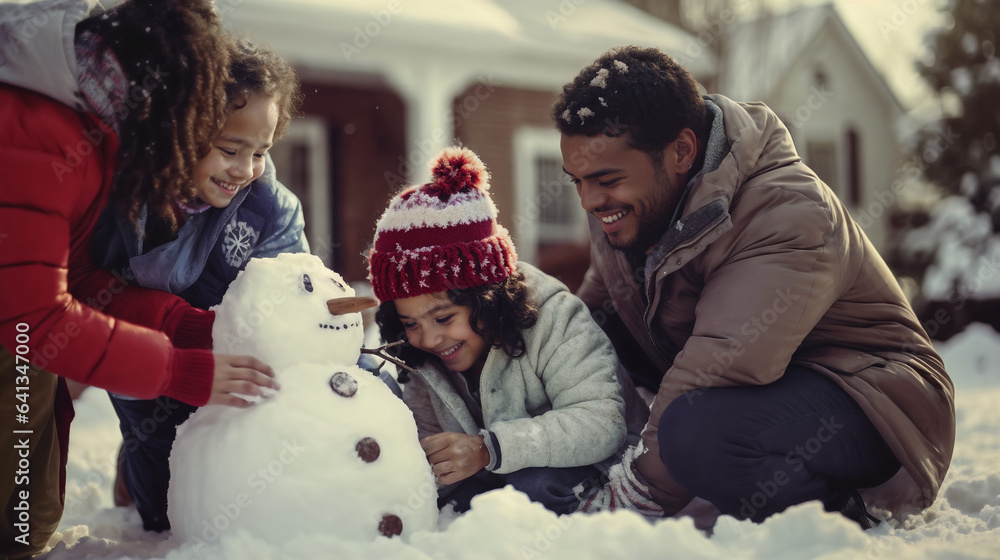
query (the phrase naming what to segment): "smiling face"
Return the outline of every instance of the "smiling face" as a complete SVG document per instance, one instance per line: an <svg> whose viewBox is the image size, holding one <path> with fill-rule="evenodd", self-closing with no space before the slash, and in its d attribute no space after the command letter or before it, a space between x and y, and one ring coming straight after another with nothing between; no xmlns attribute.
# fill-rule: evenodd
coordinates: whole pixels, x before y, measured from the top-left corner
<svg viewBox="0 0 1000 560"><path fill-rule="evenodd" d="M562 135L561 146L565 170L576 187L584 209L598 218L610 244L620 251L644 251L657 242L669 226L669 221L682 194L682 184L670 164L676 151L674 142L666 148L660 162L654 163L646 153L628 146L624 136L615 137L601 136L595 137Z"/></svg>
<svg viewBox="0 0 1000 560"><path fill-rule="evenodd" d="M396 310L408 340L413 347L436 356L449 370L457 372L481 372L489 347L481 336L472 329L470 321L470 308L456 304L450 300L444 291L394 300Z"/></svg>
<svg viewBox="0 0 1000 560"><path fill-rule="evenodd" d="M213 141L209 153L197 162L193 175L199 199L215 208L225 208L230 204L237 193L258 178L264 172L266 151L271 147L279 113L277 106L273 99L257 96L251 98L243 107L235 109L229 115L221 132Z"/></svg>

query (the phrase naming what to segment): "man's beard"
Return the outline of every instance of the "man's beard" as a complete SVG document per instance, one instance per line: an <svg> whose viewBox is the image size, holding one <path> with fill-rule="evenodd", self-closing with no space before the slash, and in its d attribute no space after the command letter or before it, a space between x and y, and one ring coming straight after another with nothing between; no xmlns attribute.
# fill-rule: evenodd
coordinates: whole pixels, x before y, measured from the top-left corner
<svg viewBox="0 0 1000 560"><path fill-rule="evenodd" d="M654 175L656 186L655 192L658 196L652 197L638 201L638 206L631 206L629 210L634 218L638 220L635 236L631 239L623 242L615 242L606 233L605 236L611 246L617 250L628 253L644 253L650 248L658 243L670 225L669 221L673 215L680 198L681 193L676 184L672 183L665 171L658 166Z"/></svg>

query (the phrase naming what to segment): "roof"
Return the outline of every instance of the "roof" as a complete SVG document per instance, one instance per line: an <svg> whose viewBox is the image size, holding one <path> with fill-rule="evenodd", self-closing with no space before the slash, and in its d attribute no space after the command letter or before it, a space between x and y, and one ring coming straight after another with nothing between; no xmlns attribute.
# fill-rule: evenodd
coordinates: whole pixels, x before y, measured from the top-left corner
<svg viewBox="0 0 1000 560"><path fill-rule="evenodd" d="M545 89L556 89L573 78L581 69L611 47L629 44L656 46L673 55L683 55L694 39L688 32L652 16L630 5L612 0L594 0L541 4L534 0L393 0L375 3L359 0L284 0L280 4L270 0L242 0L235 6L218 3L225 25L267 45L297 67L351 74L407 73L429 67L467 78L488 73L505 84ZM716 73L716 61L709 53L684 60L694 77L703 79Z"/></svg>
<svg viewBox="0 0 1000 560"><path fill-rule="evenodd" d="M876 69L848 29L832 4L822 4L817 6L804 7L786 13L768 16L734 25L730 28L724 48L718 83L719 91L734 99L744 101L765 101L770 99L787 72L824 30L829 30L840 35L848 45L848 55L854 57L863 72L868 75L877 89L883 93L891 105L902 111L903 107L882 74Z"/></svg>

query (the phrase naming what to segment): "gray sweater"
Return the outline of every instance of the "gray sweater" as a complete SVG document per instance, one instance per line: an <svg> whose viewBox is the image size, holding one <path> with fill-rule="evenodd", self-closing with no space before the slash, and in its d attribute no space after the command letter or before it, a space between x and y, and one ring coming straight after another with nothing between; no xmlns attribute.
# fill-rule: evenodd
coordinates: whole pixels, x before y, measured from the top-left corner
<svg viewBox="0 0 1000 560"><path fill-rule="evenodd" d="M526 345L525 355L515 360L501 349L490 348L480 380L483 426L491 453L491 463L486 469L503 475L529 467L571 467L595 464L613 458L622 448L626 438L625 408L619 381L626 376L607 337L591 317L585 305L560 282L526 263L519 263L517 268L525 274L530 296L540 307L537 324L523 332ZM435 363L428 361L404 388L404 400L413 412L420 438L439 432L456 432L474 435L483 431L445 372Z"/></svg>

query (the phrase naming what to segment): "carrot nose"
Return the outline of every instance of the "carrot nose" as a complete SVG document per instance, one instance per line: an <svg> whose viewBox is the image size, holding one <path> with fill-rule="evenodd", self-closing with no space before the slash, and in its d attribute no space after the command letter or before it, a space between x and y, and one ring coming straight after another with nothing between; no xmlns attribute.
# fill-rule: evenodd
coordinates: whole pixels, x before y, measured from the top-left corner
<svg viewBox="0 0 1000 560"><path fill-rule="evenodd" d="M373 307L378 306L378 300L372 297L349 297L345 298L337 298L328 300L327 305L329 310L332 315L340 315L357 312Z"/></svg>

